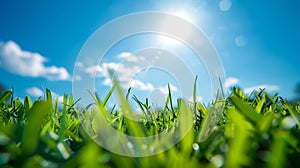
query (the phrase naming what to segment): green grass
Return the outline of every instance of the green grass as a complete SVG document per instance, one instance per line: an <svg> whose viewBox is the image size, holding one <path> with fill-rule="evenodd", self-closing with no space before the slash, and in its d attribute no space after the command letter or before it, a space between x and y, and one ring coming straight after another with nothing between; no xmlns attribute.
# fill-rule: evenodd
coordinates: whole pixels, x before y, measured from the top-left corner
<svg viewBox="0 0 300 168"><path fill-rule="evenodd" d="M300 167L300 106L291 105L287 101L278 95L272 96L262 90L247 96L243 94L242 90L235 88L230 95L221 102L215 101L207 107L194 99L193 102L178 100L177 104L173 102L170 90L164 108L155 110L150 107L148 99L144 101L134 98L144 115L137 123L121 114L131 113L131 108L128 104L129 93L124 97L117 85L107 94L105 99L101 101L96 94L90 93L96 103L84 109L78 109L72 95L64 95L63 102L59 103L57 99L54 101L50 91L46 89L45 98L40 98L33 103L27 95L22 103L18 98L14 99L12 90L5 92L0 97L0 167L202 167ZM80 122L91 125L91 132L103 126L95 121L96 116L100 109L108 123L120 132L135 136L148 136L157 134L167 130L175 135L187 132L183 139L170 149L155 155L147 157L126 157L108 151L97 144L85 133ZM121 108L109 109L106 104L114 89L118 90L122 104ZM86 120L80 121L78 115L85 115ZM181 114L187 112L193 113L188 117ZM192 124L192 129L187 131L188 124ZM115 143L117 148L123 148L119 143ZM296 124L290 126L288 121Z"/></svg>

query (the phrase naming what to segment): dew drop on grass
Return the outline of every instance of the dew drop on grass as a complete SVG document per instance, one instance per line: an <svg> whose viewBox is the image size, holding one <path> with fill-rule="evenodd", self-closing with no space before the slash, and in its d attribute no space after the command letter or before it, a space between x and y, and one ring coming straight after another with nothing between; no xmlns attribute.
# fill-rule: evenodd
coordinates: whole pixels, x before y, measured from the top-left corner
<svg viewBox="0 0 300 168"><path fill-rule="evenodd" d="M68 152L63 144L63 142L62 144L61 142L57 144L57 148L60 152L60 153L63 157L65 159L69 158L70 156L69 152Z"/></svg>
<svg viewBox="0 0 300 168"><path fill-rule="evenodd" d="M149 149L152 154L154 151L154 147L152 146L150 146Z"/></svg>
<svg viewBox="0 0 300 168"><path fill-rule="evenodd" d="M131 142L127 142L127 144L128 148L132 149L133 148L133 144Z"/></svg>
<svg viewBox="0 0 300 168"><path fill-rule="evenodd" d="M146 150L147 149L147 145L143 144L142 147L143 150Z"/></svg>
<svg viewBox="0 0 300 168"><path fill-rule="evenodd" d="M224 159L222 155L217 155L213 156L210 160L216 167L221 167L224 163Z"/></svg>
<svg viewBox="0 0 300 168"><path fill-rule="evenodd" d="M296 124L296 123L293 117L292 116L288 116L284 118L281 123L281 127L284 129L289 129L293 128Z"/></svg>
<svg viewBox="0 0 300 168"><path fill-rule="evenodd" d="M195 151L199 150L199 145L197 143L193 143L193 145L192 146Z"/></svg>

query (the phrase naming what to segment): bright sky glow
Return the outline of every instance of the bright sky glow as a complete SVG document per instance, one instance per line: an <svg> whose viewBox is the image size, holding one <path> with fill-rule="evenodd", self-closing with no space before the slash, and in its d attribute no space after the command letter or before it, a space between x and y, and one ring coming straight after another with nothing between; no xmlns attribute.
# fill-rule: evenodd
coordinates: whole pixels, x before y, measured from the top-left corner
<svg viewBox="0 0 300 168"><path fill-rule="evenodd" d="M170 10L170 13L182 18L192 23L195 23L196 21L196 20L195 16L193 16L192 12L197 10L191 8L192 11L187 11L190 9L185 8L183 9L178 9Z"/></svg>
<svg viewBox="0 0 300 168"><path fill-rule="evenodd" d="M97 74L97 90L102 94L106 93L111 82L108 77L107 69L114 68L123 60L127 58L130 54L147 47L163 48L177 55L199 76L198 85L199 99L208 102L210 97L210 82L204 67L194 60L193 52L176 39L162 35L143 35L124 40L112 47L101 63L97 66L92 67L79 63L75 64L77 55L87 39L100 27L113 19L130 13L148 11L160 11L176 15L194 24L206 34L219 53L225 68L227 79L224 87L241 86L246 93L263 86L272 93L278 92L284 97L293 98L296 83L300 82L300 75L299 71L300 63L299 51L300 25L300 1L294 0L289 1L281 0L271 2L263 1L250 1L244 2L229 0L202 0L196 1L192 0L182 1L177 0L157 1L96 1L88 3L80 2L52 2L37 1L33 2L23 1L4 1L0 3L0 18L1 22L0 31L0 83L9 88L14 87L15 95L22 98L28 94L34 98L41 96L45 88L49 88L56 95L61 95L72 92L71 78L78 81L84 80L85 76L73 76L74 65L84 70L86 76ZM152 74L145 75L141 73L135 77L131 84L135 86L136 93L145 96L160 97L166 85L171 79L165 74L163 78ZM132 71L133 67L120 67L125 72ZM130 57L131 61L138 61L138 58ZM177 87L176 82L172 81L173 86ZM165 26L169 29L173 28Z"/></svg>
<svg viewBox="0 0 300 168"><path fill-rule="evenodd" d="M173 47L178 47L181 43L181 42L174 38L168 36L162 35L158 36L157 39L158 43L164 47L168 47L166 46Z"/></svg>

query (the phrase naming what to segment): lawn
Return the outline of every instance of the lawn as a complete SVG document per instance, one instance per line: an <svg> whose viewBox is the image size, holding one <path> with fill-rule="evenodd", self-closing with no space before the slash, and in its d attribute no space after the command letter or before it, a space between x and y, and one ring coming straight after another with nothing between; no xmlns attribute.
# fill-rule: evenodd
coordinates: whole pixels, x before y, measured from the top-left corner
<svg viewBox="0 0 300 168"><path fill-rule="evenodd" d="M45 96L33 101L27 95L23 101L13 97L13 91L7 91L0 96L0 167L229 167L300 167L300 105L292 105L284 98L276 94L272 96L263 90L255 91L250 95L245 95L241 89L233 88L231 93L219 100L214 100L207 104L203 104L195 101L191 102L180 100L172 102L170 90L164 109L154 109L150 107L148 100L141 100L129 94L125 96L119 94L123 104L121 108L108 108L106 104L112 92L109 92L104 100L100 100L96 94L90 93L94 100L94 104L85 108L78 108L77 100L73 100L72 94L64 96L62 103L52 97L50 89L45 91ZM86 132L100 129L104 126L96 122L97 116L100 112L104 115L107 123L120 133L138 137L143 136L154 136L167 130L175 136L184 135L182 139L175 144L162 139L168 147L157 154L145 157L132 157L119 155L102 147L94 141L97 135L89 136ZM139 106L142 113L138 122L132 120L126 117L123 112L131 109L126 100L132 96ZM125 148L115 140L111 144L116 148ZM84 131L82 123L90 124L88 131ZM143 148L143 144L134 144L135 149ZM188 118L184 114L192 114ZM187 125L191 125L191 129L187 129ZM161 148L164 146L159 144L157 148Z"/></svg>

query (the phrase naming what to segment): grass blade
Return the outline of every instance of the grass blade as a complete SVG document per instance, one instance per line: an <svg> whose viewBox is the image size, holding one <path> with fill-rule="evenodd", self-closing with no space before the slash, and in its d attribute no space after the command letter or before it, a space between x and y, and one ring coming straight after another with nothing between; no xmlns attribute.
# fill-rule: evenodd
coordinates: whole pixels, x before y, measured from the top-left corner
<svg viewBox="0 0 300 168"><path fill-rule="evenodd" d="M300 122L300 114L298 113L297 112L287 101L283 100L282 101L282 102L285 108L287 108L289 112L290 112L298 127L299 130L300 128L299 124Z"/></svg>
<svg viewBox="0 0 300 168"><path fill-rule="evenodd" d="M260 121L262 117L251 107L246 103L240 99L240 98L235 95L229 98L236 107L240 113L244 115L249 121L255 124L256 124Z"/></svg>
<svg viewBox="0 0 300 168"><path fill-rule="evenodd" d="M259 101L255 109L257 113L261 113L261 111L266 99L265 95L263 95L263 96Z"/></svg>
<svg viewBox="0 0 300 168"><path fill-rule="evenodd" d="M68 95L64 94L63 99L63 108L61 112L62 114L60 124L59 140L59 141L63 141L64 139L67 126L67 96Z"/></svg>
<svg viewBox="0 0 300 168"><path fill-rule="evenodd" d="M193 109L195 117L196 119L196 117L197 113L196 115L197 111L197 101L196 103L197 99L197 81L198 77L197 75L194 81L193 92Z"/></svg>
<svg viewBox="0 0 300 168"><path fill-rule="evenodd" d="M12 91L7 91L1 95L0 98L0 103L1 103L7 100L13 93Z"/></svg>
<svg viewBox="0 0 300 168"><path fill-rule="evenodd" d="M38 141L41 129L42 124L47 113L49 112L50 106L49 102L41 101L36 101L28 113L28 121L24 128L23 132L23 136L21 144L21 148L24 155L30 155L34 153L38 144Z"/></svg>
<svg viewBox="0 0 300 168"><path fill-rule="evenodd" d="M212 133L217 125L218 121L218 120L222 114L222 111L224 107L221 104L220 106L212 107L212 106L207 109L207 115L205 116L201 125L201 128L199 136L199 142L202 142L206 140Z"/></svg>

